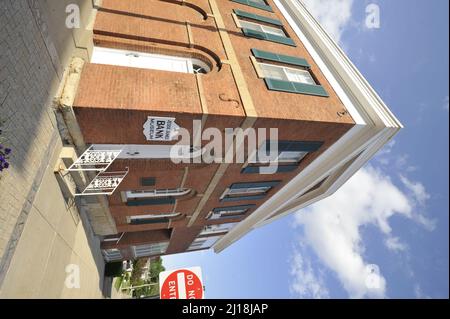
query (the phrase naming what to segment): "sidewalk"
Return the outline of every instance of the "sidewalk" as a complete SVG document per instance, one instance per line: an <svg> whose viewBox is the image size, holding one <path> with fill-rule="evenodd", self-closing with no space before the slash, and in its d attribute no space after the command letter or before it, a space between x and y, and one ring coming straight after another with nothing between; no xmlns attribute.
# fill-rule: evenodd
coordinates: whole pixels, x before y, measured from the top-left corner
<svg viewBox="0 0 450 319"><path fill-rule="evenodd" d="M83 212L80 217L75 210L68 207L52 172L62 144L57 127L53 107L53 101L61 82L64 70L74 54L87 59L92 39L85 28L92 19L92 0L1 0L0 8L0 118L7 121L2 130L12 151L9 168L0 174L0 298L102 298L103 264L98 241L93 234ZM68 29L65 25L67 4L76 4L81 8L81 29ZM64 284L66 277L65 267L70 264L79 265L81 285L79 289L68 289Z"/></svg>
<svg viewBox="0 0 450 319"><path fill-rule="evenodd" d="M85 214L79 215L76 207L69 206L62 194L53 172L53 164L55 163L62 145L59 141L51 160L44 174L42 183L38 190L31 210L0 290L0 298L102 298L104 265L103 258L101 254L99 241L91 230ZM73 264L79 267L80 288L69 289L65 284L67 276L66 267Z"/></svg>

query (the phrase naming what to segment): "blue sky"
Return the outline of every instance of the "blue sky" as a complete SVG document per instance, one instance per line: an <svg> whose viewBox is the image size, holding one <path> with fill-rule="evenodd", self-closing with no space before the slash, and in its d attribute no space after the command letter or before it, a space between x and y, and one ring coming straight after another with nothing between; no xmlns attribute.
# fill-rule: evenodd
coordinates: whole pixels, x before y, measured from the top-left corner
<svg viewBox="0 0 450 319"><path fill-rule="evenodd" d="M364 168L333 196L315 205L252 232L220 254L211 251L188 253L165 257L164 263L168 269L191 266L202 266L207 298L449 298L449 145L449 83L448 0L395 0L362 1L358 0L304 0L307 6L344 49L350 58L404 125L404 129ZM369 29L365 26L366 8L370 4L377 4L380 9L380 29ZM378 268L378 289L368 290L365 284L366 271Z"/></svg>

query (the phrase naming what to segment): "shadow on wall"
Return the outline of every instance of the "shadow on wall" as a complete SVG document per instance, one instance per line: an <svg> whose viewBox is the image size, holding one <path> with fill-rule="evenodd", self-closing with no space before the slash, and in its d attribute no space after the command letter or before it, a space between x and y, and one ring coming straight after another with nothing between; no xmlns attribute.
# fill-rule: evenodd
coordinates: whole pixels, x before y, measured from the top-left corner
<svg viewBox="0 0 450 319"><path fill-rule="evenodd" d="M0 115L6 122L3 128L5 135L14 151L10 164L19 172L30 170L28 162L39 163L43 157L48 146L49 138L55 127L55 122L52 107L53 100L63 76L64 70L73 55L88 59L92 44L92 33L84 28L91 17L93 5L91 0L17 0L2 2L2 18L9 32L1 32L0 36L5 44L0 50L7 67L0 70L0 96ZM70 4L76 4L80 9L80 29L70 29L66 27L66 7Z"/></svg>

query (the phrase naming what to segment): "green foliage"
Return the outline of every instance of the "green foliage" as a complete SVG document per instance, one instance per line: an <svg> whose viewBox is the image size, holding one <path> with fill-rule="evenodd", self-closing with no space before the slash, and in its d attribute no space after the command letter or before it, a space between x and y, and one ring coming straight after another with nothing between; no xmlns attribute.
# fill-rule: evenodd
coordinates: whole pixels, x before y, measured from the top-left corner
<svg viewBox="0 0 450 319"><path fill-rule="evenodd" d="M155 296L159 294L159 276L160 272L165 271L165 267L162 264L162 258L156 258L151 260L149 270L143 269L147 263L147 259L142 259L135 261L132 274L131 279L132 286L137 286L149 284L154 284L154 285L136 288L133 292L133 297L148 296ZM146 280L141 278L145 271L149 272Z"/></svg>
<svg viewBox="0 0 450 319"><path fill-rule="evenodd" d="M121 277L116 277L116 279L114 283L114 288L117 290L115 291L119 291L121 289L122 283L124 279L122 275Z"/></svg>

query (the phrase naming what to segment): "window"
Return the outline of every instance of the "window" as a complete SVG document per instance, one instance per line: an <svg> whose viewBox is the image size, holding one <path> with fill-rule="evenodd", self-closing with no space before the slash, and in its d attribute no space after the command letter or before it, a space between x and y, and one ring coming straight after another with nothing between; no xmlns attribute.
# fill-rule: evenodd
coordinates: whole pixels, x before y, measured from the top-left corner
<svg viewBox="0 0 450 319"><path fill-rule="evenodd" d="M129 206L158 205L175 204L176 198L187 195L191 192L191 189L181 188L177 189L165 189L143 190L138 190L128 191L122 192L122 200Z"/></svg>
<svg viewBox="0 0 450 319"><path fill-rule="evenodd" d="M265 79L264 80L267 86L270 90L318 96L325 97L329 96L325 89L320 85L314 76L311 71L311 67L307 61L302 58L269 52L256 49L251 49L253 56L251 58L258 76Z"/></svg>
<svg viewBox="0 0 450 319"><path fill-rule="evenodd" d="M216 208L211 211L206 218L209 220L217 220L230 219L237 218L241 217L247 213L249 209L255 206L254 204L249 204L251 205L247 205L233 206Z"/></svg>
<svg viewBox="0 0 450 319"><path fill-rule="evenodd" d="M231 0L234 2L249 6L267 11L272 12L273 12L272 8L268 5L267 1L263 0Z"/></svg>
<svg viewBox="0 0 450 319"><path fill-rule="evenodd" d="M308 153L309 152L297 151L281 151L279 155L276 159L275 161L279 163L297 163L301 161Z"/></svg>
<svg viewBox="0 0 450 319"><path fill-rule="evenodd" d="M103 237L103 242L116 242L116 243L122 238L123 234L124 233L120 233L116 235L110 235Z"/></svg>
<svg viewBox="0 0 450 319"><path fill-rule="evenodd" d="M212 225L206 225L203 229L199 235L200 236L206 236L215 234L224 233L229 231L238 223L236 222L234 223L228 223Z"/></svg>
<svg viewBox="0 0 450 319"><path fill-rule="evenodd" d="M130 199L142 198L163 197L167 197L172 196L176 197L183 196L189 194L191 190L189 189L183 188L180 188L176 189L164 189L146 190L142 190L126 191L125 193L127 200Z"/></svg>
<svg viewBox="0 0 450 319"><path fill-rule="evenodd" d="M264 63L259 63L259 66L261 69L265 78L275 79L285 81L303 83L312 85L316 85L315 81L308 70L281 66Z"/></svg>
<svg viewBox="0 0 450 319"><path fill-rule="evenodd" d="M247 21L241 20L239 20L239 22L242 27L243 28L260 32L272 34L285 37L286 36L285 32L281 29L276 27L272 27L255 23Z"/></svg>
<svg viewBox="0 0 450 319"><path fill-rule="evenodd" d="M106 262L119 260L123 259L122 255L119 249L115 249L115 248L113 249L104 249L103 252Z"/></svg>
<svg viewBox="0 0 450 319"><path fill-rule="evenodd" d="M283 26L282 22L276 19L271 18L264 16L255 14L240 10L235 9L233 14L237 27L241 28L243 33L248 37L250 37L293 46L296 46L294 42L287 34Z"/></svg>
<svg viewBox="0 0 450 319"><path fill-rule="evenodd" d="M265 193L272 187L268 186L262 186L258 187L253 187L238 189L228 189L226 193L226 196L231 197L240 197L243 195L266 194Z"/></svg>
<svg viewBox="0 0 450 319"><path fill-rule="evenodd" d="M260 148L253 158L255 159L250 159L248 166L243 169L242 173L261 173L259 174L268 173L279 173L290 172L297 169L301 161L310 153L318 150L322 146L322 142L287 141L278 141L278 154L274 159L270 158L271 154L270 153L272 141L268 140L260 146ZM266 152L267 158L260 158L258 157ZM265 149L261 148L265 147Z"/></svg>
<svg viewBox="0 0 450 319"><path fill-rule="evenodd" d="M251 0L251 2L256 3L260 5L267 5L266 1L264 0Z"/></svg>
<svg viewBox="0 0 450 319"><path fill-rule="evenodd" d="M152 177L145 177L141 178L141 185L144 186L154 186L156 183L156 178Z"/></svg>
<svg viewBox="0 0 450 319"><path fill-rule="evenodd" d="M168 213L166 214L157 214L139 215L135 215L127 217L127 220L129 224L134 225L147 224L162 223L166 223L170 221L170 219L175 218L181 216L181 214L179 213Z"/></svg>
<svg viewBox="0 0 450 319"><path fill-rule="evenodd" d="M266 182L244 183L237 183L233 184L230 188L227 188L224 192L221 197L221 201L231 201L252 200L256 200L264 198L268 191L270 191L275 185L279 183L278 180L274 182Z"/></svg>
<svg viewBox="0 0 450 319"><path fill-rule="evenodd" d="M133 251L135 258L151 256L157 255L164 254L168 248L169 242L161 242L159 243L155 243L136 246L133 246Z"/></svg>
<svg viewBox="0 0 450 319"><path fill-rule="evenodd" d="M158 54L147 53L143 52L98 47L94 47L91 63L104 64L149 69L187 73L206 73L210 71L210 67L204 62L199 59Z"/></svg>
<svg viewBox="0 0 450 319"><path fill-rule="evenodd" d="M215 244L221 237L222 236L212 236L210 237L204 237L196 238L189 247L188 250L192 250L205 249L209 248Z"/></svg>

